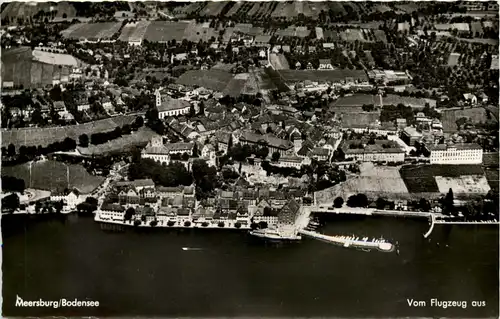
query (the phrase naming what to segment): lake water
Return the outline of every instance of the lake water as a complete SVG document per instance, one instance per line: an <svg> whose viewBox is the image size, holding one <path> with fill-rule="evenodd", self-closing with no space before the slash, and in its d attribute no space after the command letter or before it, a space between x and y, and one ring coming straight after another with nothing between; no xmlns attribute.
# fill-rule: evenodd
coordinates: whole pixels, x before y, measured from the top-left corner
<svg viewBox="0 0 500 319"><path fill-rule="evenodd" d="M429 240L422 238L429 226L426 220L379 217L328 217L323 232L329 234L383 237L399 244L399 253L367 252L340 247L310 239L304 239L300 243L275 245L263 242L242 232L226 230L130 230L119 233L102 231L92 218L69 216L9 216L2 218L3 250L3 316L87 315L92 316L289 316L363 316L390 317L399 316L498 317L499 283L498 226L436 226ZM17 294L24 300L57 300L61 298L100 301L98 308L26 308L14 307ZM457 308L442 309L429 306L431 297L441 300L467 300L467 309ZM427 301L427 307L408 307L407 299ZM486 307L472 307L472 301L485 301ZM184 251L182 247L202 248L202 250Z"/></svg>

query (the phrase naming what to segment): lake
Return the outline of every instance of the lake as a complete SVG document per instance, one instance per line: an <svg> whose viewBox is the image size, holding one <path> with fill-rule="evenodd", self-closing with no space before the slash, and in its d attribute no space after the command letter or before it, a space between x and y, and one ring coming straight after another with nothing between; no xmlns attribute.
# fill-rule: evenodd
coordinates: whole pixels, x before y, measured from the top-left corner
<svg viewBox="0 0 500 319"><path fill-rule="evenodd" d="M383 237L398 245L399 253L368 252L336 246L312 239L303 239L300 243L274 244L263 242L241 231L194 229L189 230L155 229L136 230L131 228L124 232L103 231L91 218L75 216L11 216L2 217L3 249L3 316L50 316L54 315L93 316L285 316L392 317L397 316L498 317L499 283L498 225L472 225L436 226L429 240L422 237L429 227L427 220L381 217L357 217L321 216L326 223L322 230L325 234ZM61 298L99 301L99 308L15 308L16 295L25 300L57 300ZM430 299L468 301L468 307L444 309L430 306ZM428 301L426 307L409 307L407 299ZM485 301L485 307L472 307L472 301ZM185 251L182 246L202 249Z"/></svg>

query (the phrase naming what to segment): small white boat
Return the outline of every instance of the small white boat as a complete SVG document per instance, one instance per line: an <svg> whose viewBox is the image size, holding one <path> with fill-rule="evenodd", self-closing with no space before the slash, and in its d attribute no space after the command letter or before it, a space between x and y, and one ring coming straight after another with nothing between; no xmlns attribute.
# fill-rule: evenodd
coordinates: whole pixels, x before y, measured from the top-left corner
<svg viewBox="0 0 500 319"><path fill-rule="evenodd" d="M195 250L195 251L202 250L202 248L196 248L186 247L182 247L182 250L186 251Z"/></svg>

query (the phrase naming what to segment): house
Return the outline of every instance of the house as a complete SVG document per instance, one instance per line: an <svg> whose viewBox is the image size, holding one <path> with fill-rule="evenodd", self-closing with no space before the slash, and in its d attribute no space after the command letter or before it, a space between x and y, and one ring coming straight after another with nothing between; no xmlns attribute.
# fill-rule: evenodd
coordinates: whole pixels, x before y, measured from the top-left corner
<svg viewBox="0 0 500 319"><path fill-rule="evenodd" d="M319 66L318 70L332 70L333 68L331 61L331 59L319 59Z"/></svg>
<svg viewBox="0 0 500 319"><path fill-rule="evenodd" d="M286 155L281 157L280 157L277 163L271 163L274 165L281 167L292 167L298 169L299 169L304 165L308 165L312 164L310 158L306 157L300 157L292 155Z"/></svg>
<svg viewBox="0 0 500 319"><path fill-rule="evenodd" d="M195 144L191 142L189 143L181 142L177 142L179 143L170 143L165 145L169 153L169 155L178 154L183 154L185 153L192 157L193 153L194 147Z"/></svg>
<svg viewBox="0 0 500 319"><path fill-rule="evenodd" d="M230 147L229 143L230 145L232 138L231 133L223 132L218 132L216 135L216 139L218 143L218 150L224 153L225 155L228 151L229 146Z"/></svg>
<svg viewBox="0 0 500 319"><path fill-rule="evenodd" d="M315 147L317 148L313 148L309 153L308 156L315 159L319 161L328 161L330 158L331 154L331 150L321 147Z"/></svg>
<svg viewBox="0 0 500 319"><path fill-rule="evenodd" d="M333 50L334 48L334 44L332 43L323 43L323 48L325 49L329 49Z"/></svg>
<svg viewBox="0 0 500 319"><path fill-rule="evenodd" d="M64 102L62 101L55 101L53 104L55 113L56 112L62 112L66 111L66 106Z"/></svg>
<svg viewBox="0 0 500 319"><path fill-rule="evenodd" d="M475 95L468 93L464 94L463 95L463 96L465 100L473 105L476 105L477 103L477 97Z"/></svg>
<svg viewBox="0 0 500 319"><path fill-rule="evenodd" d="M159 186L155 188L156 194L161 198L173 198L175 197L183 194L183 187L167 187Z"/></svg>
<svg viewBox="0 0 500 319"><path fill-rule="evenodd" d="M66 205L67 206L66 210L71 211L75 210L77 205L81 203L85 200L85 196L80 196L80 194L75 189L67 194L55 195L51 195L50 197L50 201L57 202L55 201L60 201L62 200L65 206Z"/></svg>

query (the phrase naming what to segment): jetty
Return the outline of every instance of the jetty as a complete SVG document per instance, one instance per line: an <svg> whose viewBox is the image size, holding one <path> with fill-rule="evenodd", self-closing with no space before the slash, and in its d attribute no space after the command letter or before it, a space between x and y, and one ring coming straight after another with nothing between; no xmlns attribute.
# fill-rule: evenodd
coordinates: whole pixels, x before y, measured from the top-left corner
<svg viewBox="0 0 500 319"><path fill-rule="evenodd" d="M391 252L395 249L394 245L388 242L376 240L369 241L367 240L360 240L356 238L352 237L336 236L330 236L311 231L303 230L299 230L300 234L323 241L334 244L341 245L344 247L365 248L370 249L376 249L385 252Z"/></svg>

